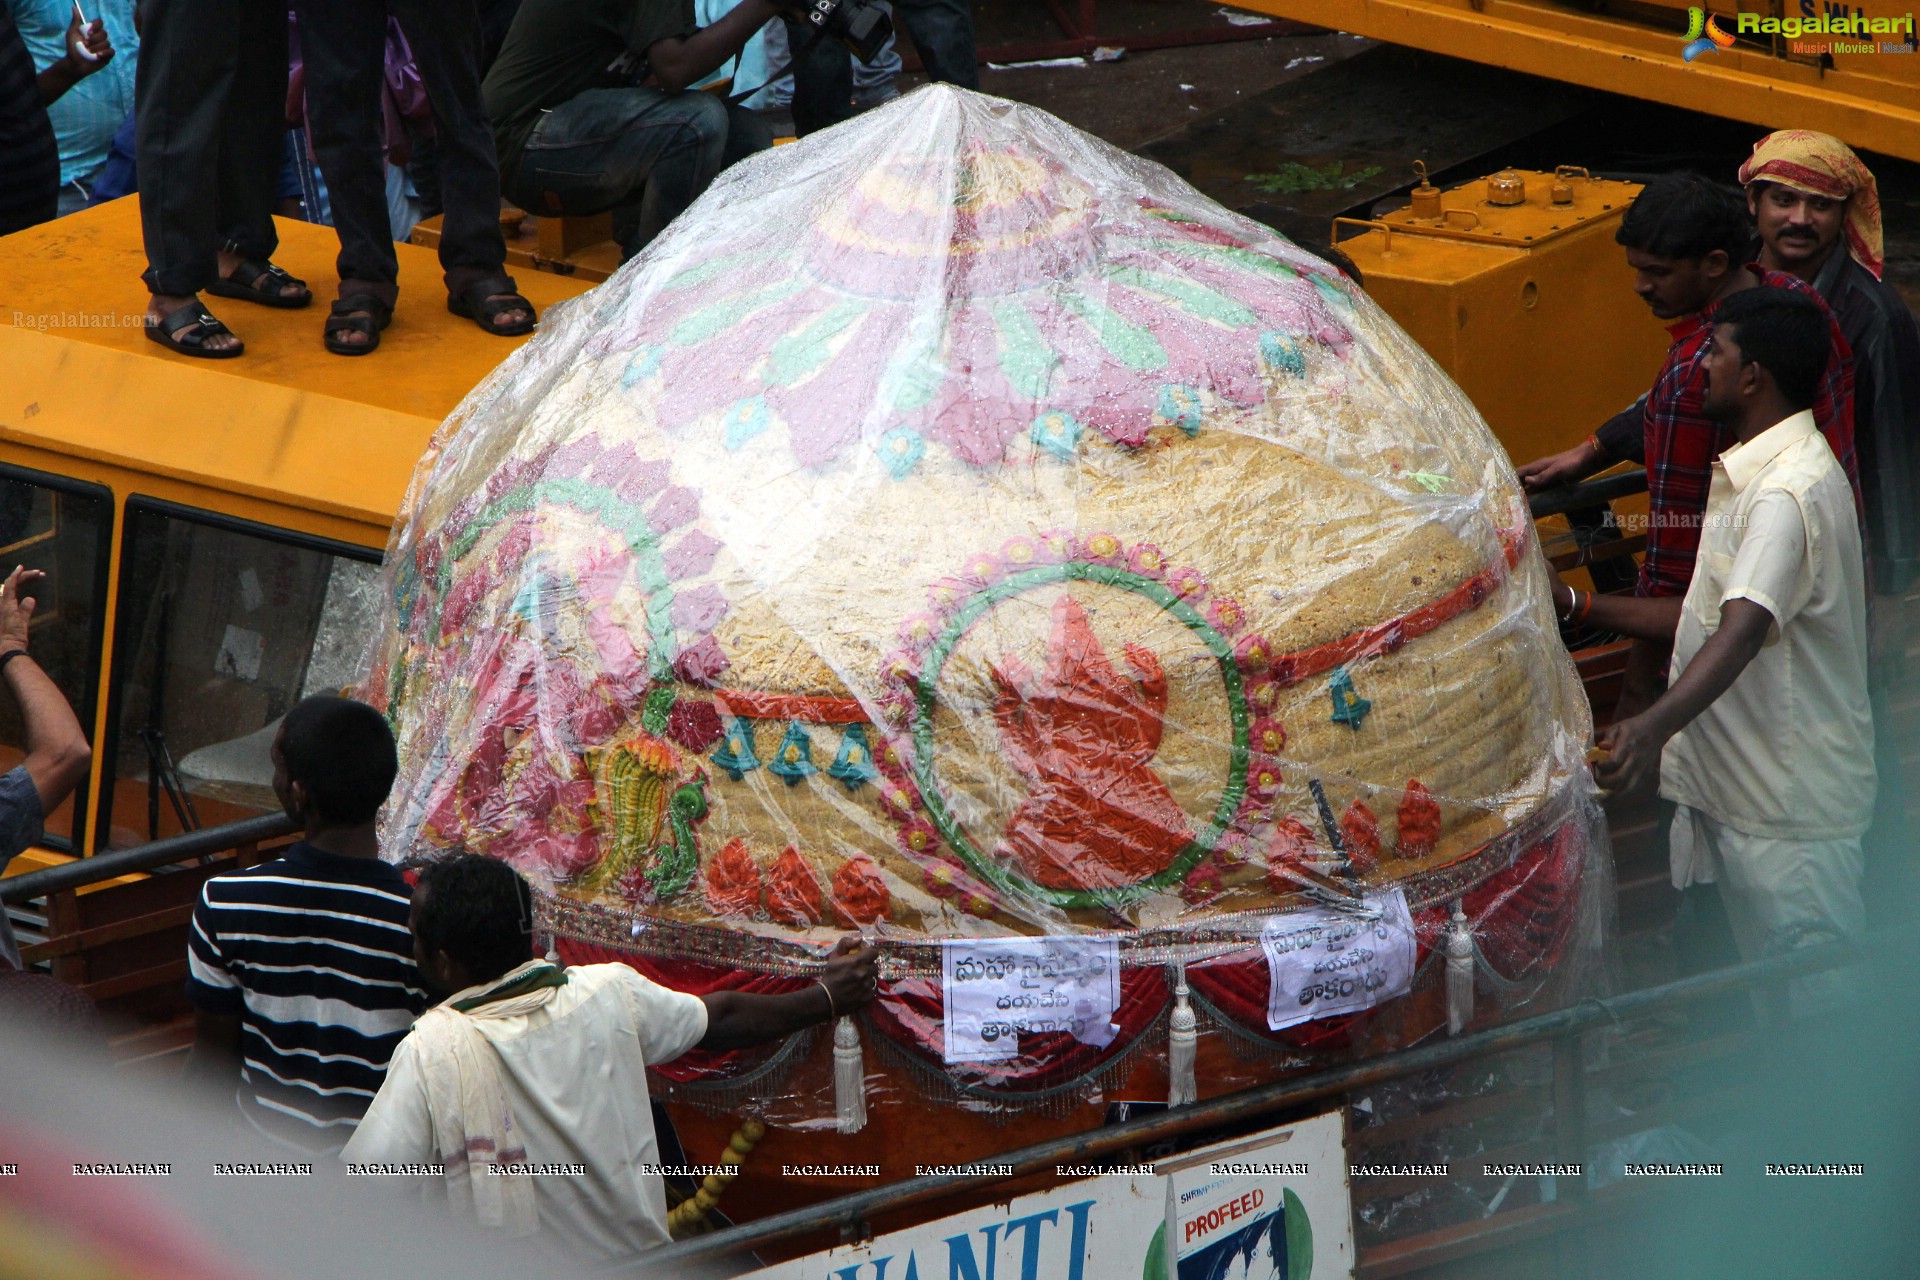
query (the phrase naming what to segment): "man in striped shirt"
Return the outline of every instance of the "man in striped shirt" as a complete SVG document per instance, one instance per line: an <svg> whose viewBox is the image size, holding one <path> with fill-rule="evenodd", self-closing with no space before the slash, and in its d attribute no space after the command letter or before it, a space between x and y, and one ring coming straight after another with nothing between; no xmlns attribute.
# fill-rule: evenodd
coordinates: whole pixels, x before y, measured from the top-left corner
<svg viewBox="0 0 1920 1280"><path fill-rule="evenodd" d="M190 1074L225 1087L238 1075L242 1116L267 1135L309 1151L335 1151L345 1143L383 1081L390 1055L428 1001L415 969L408 923L410 891L398 870L378 859L374 819L398 772L393 737L382 715L365 704L336 696L303 699L286 717L272 747L274 788L287 814L304 825L304 838L278 860L208 880L194 912L189 938L188 994L197 1014Z"/></svg>

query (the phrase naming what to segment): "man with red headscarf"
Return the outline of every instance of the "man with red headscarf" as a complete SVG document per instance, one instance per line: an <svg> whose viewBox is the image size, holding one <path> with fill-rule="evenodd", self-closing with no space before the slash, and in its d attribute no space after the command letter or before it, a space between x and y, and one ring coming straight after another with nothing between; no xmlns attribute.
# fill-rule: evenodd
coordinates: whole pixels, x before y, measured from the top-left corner
<svg viewBox="0 0 1920 1280"><path fill-rule="evenodd" d="M1874 176L1848 146L1831 136L1804 130L1781 130L1760 139L1738 173L1761 238L1760 264L1810 283L1831 308L1854 355L1854 423L1873 589L1871 686L1876 728L1876 761L1882 778L1872 826L1865 840L1869 899L1881 904L1907 902L1911 858L1897 746L1893 741L1888 687L1899 679L1906 638L1903 595L1920 573L1920 515L1914 508L1920 481L1920 327L1899 293L1884 281L1881 212Z"/></svg>
<svg viewBox="0 0 1920 1280"><path fill-rule="evenodd" d="M1805 130L1779 130L1759 140L1738 174L1761 237L1760 265L1795 276L1812 286L1831 307L1853 353L1855 444L1868 520L1868 549L1877 593L1900 596L1920 573L1920 520L1912 504L1920 460L1920 328L1899 293L1884 282L1881 213L1874 176L1851 149L1834 137Z"/></svg>

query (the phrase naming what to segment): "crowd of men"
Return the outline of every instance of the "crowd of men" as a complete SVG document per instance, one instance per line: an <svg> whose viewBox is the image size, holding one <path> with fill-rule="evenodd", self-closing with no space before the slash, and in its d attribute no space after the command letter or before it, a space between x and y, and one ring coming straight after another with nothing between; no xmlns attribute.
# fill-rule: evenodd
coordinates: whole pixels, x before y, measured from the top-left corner
<svg viewBox="0 0 1920 1280"><path fill-rule="evenodd" d="M439 251L449 310L500 337L531 332L538 315L507 272L501 196L533 214L583 216L610 211L624 257L638 253L728 165L773 143L769 120L739 102L759 86L718 79L764 31L777 26L786 65L761 67L763 81L790 73L792 123L800 135L827 127L893 95L891 87L857 82L846 47L806 21L807 4L790 0L292 0L291 8L210 0L95 0L98 18L70 0L7 0L0 8L0 236L137 189L148 265L146 336L179 355L207 359L240 358L246 346L200 295L292 310L312 305L313 290L272 261L278 242L272 214L302 205L302 174L324 180L324 215L339 233L338 291L320 331L325 350L350 357L375 351L399 301L391 159L415 155L423 211L441 216ZM970 0L869 0L895 17L913 38L930 79L978 88ZM290 153L289 119L304 127Z"/></svg>
<svg viewBox="0 0 1920 1280"><path fill-rule="evenodd" d="M1646 463L1650 507L1645 554L1632 597L1590 595L1557 585L1560 616L1634 637L1625 683L1595 776L1603 787L1632 788L1657 778L1661 796L1675 807L1668 834L1673 881L1700 911L1717 900L1745 959L1805 941L1857 936L1866 926L1863 876L1889 901L1908 889L1912 850L1887 693L1900 676L1907 635L1903 601L1920 557L1913 506L1920 451L1920 332L1900 295L1886 282L1880 209L1874 176L1845 143L1826 135L1791 129L1763 137L1737 173L1746 197L1691 174L1654 179L1633 202L1618 233L1640 294L1674 339L1650 392L1575 448L1519 467L1521 481L1534 490L1578 480L1626 458ZM1826 984L1796 984L1795 998L1807 1002Z"/></svg>

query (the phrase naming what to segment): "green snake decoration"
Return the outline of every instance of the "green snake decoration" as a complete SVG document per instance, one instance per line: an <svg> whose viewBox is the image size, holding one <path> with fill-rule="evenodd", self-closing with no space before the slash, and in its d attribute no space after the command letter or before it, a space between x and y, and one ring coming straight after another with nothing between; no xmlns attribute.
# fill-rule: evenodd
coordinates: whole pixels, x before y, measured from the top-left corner
<svg viewBox="0 0 1920 1280"><path fill-rule="evenodd" d="M709 808L705 790L707 779L703 770L693 780L678 787L669 802L667 818L672 833L670 841L661 843L654 851L651 862L644 873L653 886L658 899L663 901L683 892L699 867L699 856L693 828L707 817Z"/></svg>

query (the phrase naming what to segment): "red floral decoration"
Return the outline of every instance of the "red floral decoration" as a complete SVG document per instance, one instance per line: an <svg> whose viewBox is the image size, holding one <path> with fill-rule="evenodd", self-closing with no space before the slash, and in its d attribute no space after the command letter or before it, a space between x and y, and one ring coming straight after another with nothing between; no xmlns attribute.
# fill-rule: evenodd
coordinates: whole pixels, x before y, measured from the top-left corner
<svg viewBox="0 0 1920 1280"><path fill-rule="evenodd" d="M1166 564L1164 555L1156 545L1143 542L1134 546L1129 553L1127 567L1137 575L1157 581L1166 578Z"/></svg>
<svg viewBox="0 0 1920 1280"><path fill-rule="evenodd" d="M933 855L940 845L938 833L931 823L924 818L914 817L900 827L897 834L897 842L901 850L909 856L918 859Z"/></svg>
<svg viewBox="0 0 1920 1280"><path fill-rule="evenodd" d="M1116 536L1107 532L1094 532L1081 539L1077 549L1079 558L1084 561L1120 567L1126 559L1126 548Z"/></svg>
<svg viewBox="0 0 1920 1280"><path fill-rule="evenodd" d="M1203 905L1219 897L1224 891L1224 884L1220 868L1210 859L1198 864L1189 871L1182 884L1182 897L1191 905Z"/></svg>
<svg viewBox="0 0 1920 1280"><path fill-rule="evenodd" d="M1192 603L1198 602L1206 594L1207 586L1198 570L1190 566L1179 566L1166 571L1166 582L1176 595Z"/></svg>
<svg viewBox="0 0 1920 1280"><path fill-rule="evenodd" d="M1235 646L1236 660L1243 671L1249 673L1262 672L1268 669L1272 656L1271 648L1266 638L1257 634L1248 634L1240 639Z"/></svg>
<svg viewBox="0 0 1920 1280"><path fill-rule="evenodd" d="M900 640L909 647L922 648L930 644L940 629L943 620L936 614L928 611L911 615L902 622L897 631Z"/></svg>
<svg viewBox="0 0 1920 1280"><path fill-rule="evenodd" d="M982 553L969 558L966 564L966 577L972 582L978 585L990 585L1004 576L1006 571L1005 566L998 557L990 553Z"/></svg>
<svg viewBox="0 0 1920 1280"><path fill-rule="evenodd" d="M1411 779L1408 784L1397 810L1398 852L1401 857L1412 859L1428 857L1435 851L1442 826L1441 810L1428 788L1417 779Z"/></svg>
<svg viewBox="0 0 1920 1280"><path fill-rule="evenodd" d="M1246 684L1246 695L1249 707L1255 716L1264 718L1270 716L1279 703L1280 684L1267 675L1256 673L1251 675Z"/></svg>
<svg viewBox="0 0 1920 1280"><path fill-rule="evenodd" d="M745 916L754 914L760 907L764 889L761 875L744 839L736 837L728 842L708 864L704 872L704 887L706 899L713 914L720 916Z"/></svg>
<svg viewBox="0 0 1920 1280"><path fill-rule="evenodd" d="M928 595L929 604L936 613L944 617L955 611L965 599L973 593L973 589L968 583L950 580L937 581L929 588Z"/></svg>
<svg viewBox="0 0 1920 1280"><path fill-rule="evenodd" d="M883 662L882 677L889 684L910 688L918 679L920 659L918 654L907 650L895 650L887 655Z"/></svg>
<svg viewBox="0 0 1920 1280"><path fill-rule="evenodd" d="M1348 808L1339 823L1346 843L1348 855L1356 872L1362 875L1370 874L1378 867L1381 850L1381 837L1377 818L1363 802L1355 801Z"/></svg>
<svg viewBox="0 0 1920 1280"><path fill-rule="evenodd" d="M1246 622L1245 611L1237 601L1229 597L1216 596L1208 604L1205 610L1206 620L1223 635L1232 636L1238 633Z"/></svg>
<svg viewBox="0 0 1920 1280"><path fill-rule="evenodd" d="M1041 560L1040 550L1032 538L1017 536L1007 540L1001 547L999 555L1006 571L1016 573L1032 567Z"/></svg>
<svg viewBox="0 0 1920 1280"><path fill-rule="evenodd" d="M949 861L941 860L926 865L922 872L922 884L929 893L939 899L951 899L962 892L962 871Z"/></svg>
<svg viewBox="0 0 1920 1280"><path fill-rule="evenodd" d="M887 914L890 903L890 893L879 867L872 859L862 855L847 860L835 875L832 884L832 899L835 916L843 926L852 927L869 925Z"/></svg>
<svg viewBox="0 0 1920 1280"><path fill-rule="evenodd" d="M818 924L824 916L823 894L811 868L790 844L775 862L770 872L767 893L767 907L772 918L782 923L802 928Z"/></svg>
<svg viewBox="0 0 1920 1280"><path fill-rule="evenodd" d="M1263 806L1273 800L1284 782L1283 774L1277 762L1271 757L1255 754L1249 761L1247 780L1247 798L1254 806Z"/></svg>
<svg viewBox="0 0 1920 1280"><path fill-rule="evenodd" d="M1063 529L1052 529L1041 532L1037 538L1036 549L1041 559L1048 563L1061 563L1071 559L1075 550L1076 542L1073 532Z"/></svg>
<svg viewBox="0 0 1920 1280"><path fill-rule="evenodd" d="M961 900L961 906L968 913L978 918L985 919L992 917L998 909L998 903L994 895L977 885L970 888Z"/></svg>
<svg viewBox="0 0 1920 1280"><path fill-rule="evenodd" d="M711 701L680 699L675 702L668 716L667 735L679 745L696 754L704 754L723 734L722 724L718 711Z"/></svg>
<svg viewBox="0 0 1920 1280"><path fill-rule="evenodd" d="M902 777L884 772L876 780L876 790L883 808L898 822L908 822L918 817L919 801L913 786Z"/></svg>

